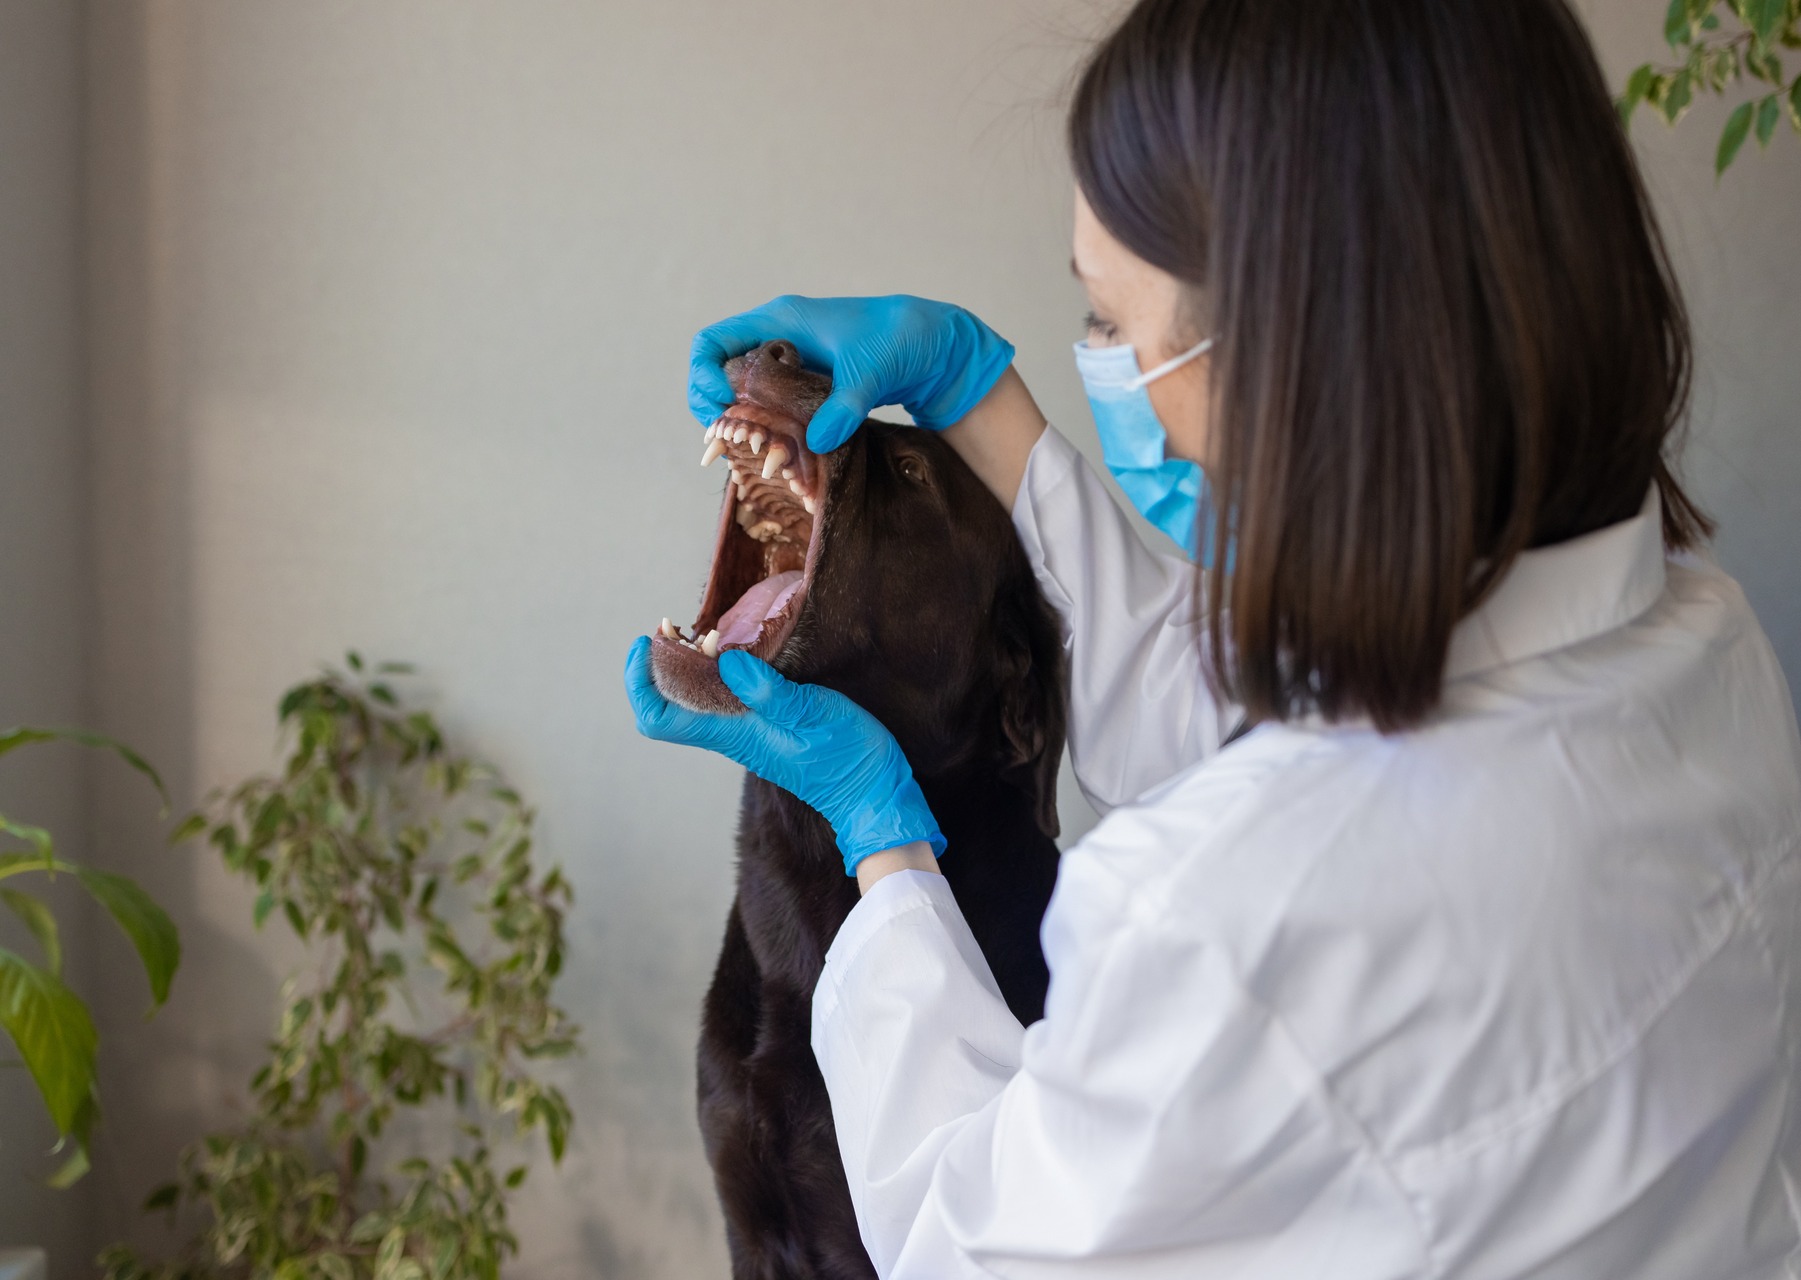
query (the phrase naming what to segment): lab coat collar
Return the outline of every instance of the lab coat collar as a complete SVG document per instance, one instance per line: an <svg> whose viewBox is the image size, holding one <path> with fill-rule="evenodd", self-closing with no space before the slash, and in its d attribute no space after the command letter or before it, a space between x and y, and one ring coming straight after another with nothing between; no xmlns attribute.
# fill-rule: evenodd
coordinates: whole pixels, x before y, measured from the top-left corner
<svg viewBox="0 0 1801 1280"><path fill-rule="evenodd" d="M1659 490L1653 483L1638 516L1564 542L1521 553L1492 594L1454 629L1445 670L1445 681L1472 676L1570 646L1620 627L1644 613L1662 594L1665 584L1665 558Z"/></svg>

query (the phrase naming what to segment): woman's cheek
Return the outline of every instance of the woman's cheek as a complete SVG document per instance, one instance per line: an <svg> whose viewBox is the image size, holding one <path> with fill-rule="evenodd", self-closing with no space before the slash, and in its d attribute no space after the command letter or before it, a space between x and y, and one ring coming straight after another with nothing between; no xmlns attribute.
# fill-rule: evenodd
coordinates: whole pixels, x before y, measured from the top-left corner
<svg viewBox="0 0 1801 1280"><path fill-rule="evenodd" d="M1167 455L1200 463L1204 468L1212 464L1209 449L1211 435L1210 400L1208 392L1207 362L1204 358L1150 384L1148 390L1153 407L1168 436Z"/></svg>

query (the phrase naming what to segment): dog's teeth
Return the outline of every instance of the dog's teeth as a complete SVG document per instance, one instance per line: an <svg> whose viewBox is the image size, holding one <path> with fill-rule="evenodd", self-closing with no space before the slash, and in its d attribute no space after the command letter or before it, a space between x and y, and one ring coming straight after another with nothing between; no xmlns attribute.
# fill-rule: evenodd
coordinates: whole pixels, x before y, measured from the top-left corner
<svg viewBox="0 0 1801 1280"><path fill-rule="evenodd" d="M719 651L719 631L715 629L709 632L702 642L701 650L704 655L710 658L717 658Z"/></svg>
<svg viewBox="0 0 1801 1280"><path fill-rule="evenodd" d="M741 444L747 441L750 429L746 426L741 424L735 427L731 437L733 443Z"/></svg>
<svg viewBox="0 0 1801 1280"><path fill-rule="evenodd" d="M749 442L753 455L759 454L766 439L765 434L759 430L753 430L749 436Z"/></svg>
<svg viewBox="0 0 1801 1280"><path fill-rule="evenodd" d="M740 482L737 487L736 495L741 503L748 498L750 488L748 484Z"/></svg>
<svg viewBox="0 0 1801 1280"><path fill-rule="evenodd" d="M749 536L757 541L767 543L781 534L783 526L772 520L764 520L750 527L747 531Z"/></svg>
<svg viewBox="0 0 1801 1280"><path fill-rule="evenodd" d="M789 478L789 486L791 490L796 496L805 497L806 493L804 486L797 479Z"/></svg>
<svg viewBox="0 0 1801 1280"><path fill-rule="evenodd" d="M674 639L678 638L678 633L669 618L663 618L659 629L662 636L669 639Z"/></svg>
<svg viewBox="0 0 1801 1280"><path fill-rule="evenodd" d="M815 515L817 511L816 505L813 499L809 496L803 495L802 500L803 506L808 515Z"/></svg>
<svg viewBox="0 0 1801 1280"><path fill-rule="evenodd" d="M765 480L772 479L780 471L784 471L784 465L789 459L786 451L781 445L772 445L762 468L762 475Z"/></svg>
<svg viewBox="0 0 1801 1280"><path fill-rule="evenodd" d="M793 468L783 467L780 473L783 480L792 480L794 476Z"/></svg>
<svg viewBox="0 0 1801 1280"><path fill-rule="evenodd" d="M703 468L709 466L725 453L725 445L722 440L715 438L706 447L700 464Z"/></svg>

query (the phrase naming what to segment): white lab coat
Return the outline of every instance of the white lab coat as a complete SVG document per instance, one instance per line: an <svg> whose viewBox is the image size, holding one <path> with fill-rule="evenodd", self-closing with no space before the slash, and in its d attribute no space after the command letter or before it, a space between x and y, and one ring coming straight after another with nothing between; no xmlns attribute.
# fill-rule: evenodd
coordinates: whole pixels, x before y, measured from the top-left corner
<svg viewBox="0 0 1801 1280"><path fill-rule="evenodd" d="M831 948L814 1000L813 1036L864 1241L884 1278L1375 1280L1405 1277L1725 1280L1801 1275L1801 748L1788 691L1767 640L1732 579L1693 556L1665 560L1655 493L1637 518L1521 558L1497 593L1455 632L1443 708L1420 730L1388 738L1359 725L1267 725L1217 752L1236 715L1211 703L1193 655L1189 567L1147 551L1076 451L1052 431L1033 452L1014 520L1066 629L1073 673L1071 749L1082 786L1107 815L1065 858L1042 933L1052 978L1045 1019L1024 1030L1010 1014L942 879L916 871L888 876L852 911Z"/></svg>

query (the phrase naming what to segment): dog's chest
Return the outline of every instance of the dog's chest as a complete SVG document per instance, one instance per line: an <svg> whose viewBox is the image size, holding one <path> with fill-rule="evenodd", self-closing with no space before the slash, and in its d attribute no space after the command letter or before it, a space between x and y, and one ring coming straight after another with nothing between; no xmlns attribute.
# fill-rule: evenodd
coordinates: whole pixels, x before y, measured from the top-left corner
<svg viewBox="0 0 1801 1280"><path fill-rule="evenodd" d="M856 882L845 874L832 831L822 818L788 793L748 776L741 806L738 842L739 862L738 907L762 981L792 984L810 993L822 969L826 949L858 899Z"/></svg>

